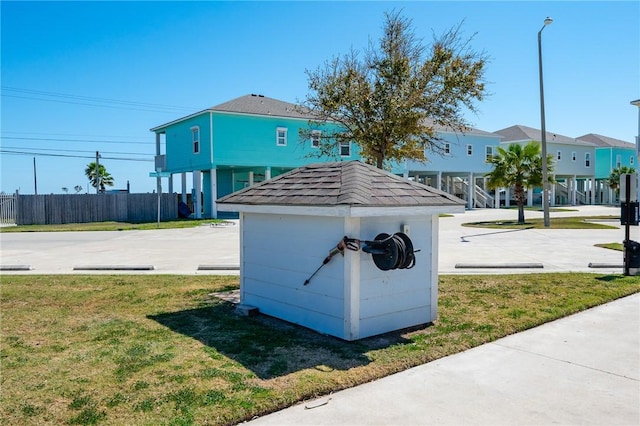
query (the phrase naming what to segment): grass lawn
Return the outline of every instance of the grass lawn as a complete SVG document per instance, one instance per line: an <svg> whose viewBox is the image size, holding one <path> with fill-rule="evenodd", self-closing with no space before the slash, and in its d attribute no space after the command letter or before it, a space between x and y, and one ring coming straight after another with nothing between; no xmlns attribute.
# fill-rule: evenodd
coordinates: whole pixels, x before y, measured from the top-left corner
<svg viewBox="0 0 640 426"><path fill-rule="evenodd" d="M588 217L559 217L550 218L550 228L544 228L544 220L541 218L535 218L525 219L525 223L521 224L517 224L517 219L511 220L488 221L464 223L463 226L497 229L553 229L617 229L618 227L599 222L600 221L620 219L614 216L592 216Z"/></svg>
<svg viewBox="0 0 640 426"><path fill-rule="evenodd" d="M116 221L102 222L78 223L51 225L27 225L0 227L0 232L57 232L80 231L113 231L136 230L151 230L181 228L187 228L224 222L223 220L213 219L178 219L176 220L160 222L159 227L157 222L141 223L115 222Z"/></svg>
<svg viewBox="0 0 640 426"><path fill-rule="evenodd" d="M611 243L603 243L595 244L596 248L597 247L605 248L618 251L624 251L624 247L622 243L613 242Z"/></svg>
<svg viewBox="0 0 640 426"><path fill-rule="evenodd" d="M0 419L1 424L134 424L138 425L233 424L292 405L299 401L367 382L639 291L640 279L615 275L549 273L524 275L440 276L439 318L435 323L348 343L267 316L241 317L234 314L232 305L214 297L210 293L238 288L238 276L205 276L11 275L2 277L1 310L1 374Z"/></svg>

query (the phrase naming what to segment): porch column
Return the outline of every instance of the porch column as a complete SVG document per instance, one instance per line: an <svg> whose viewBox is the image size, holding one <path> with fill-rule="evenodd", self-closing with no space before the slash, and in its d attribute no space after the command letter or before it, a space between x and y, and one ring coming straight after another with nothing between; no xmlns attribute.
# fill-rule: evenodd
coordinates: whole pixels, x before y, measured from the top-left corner
<svg viewBox="0 0 640 426"><path fill-rule="evenodd" d="M254 173L255 172L251 171L249 173L249 187L253 186L254 184Z"/></svg>
<svg viewBox="0 0 640 426"><path fill-rule="evenodd" d="M209 188L210 186L210 204L209 209L211 218L217 219L217 206L216 202L217 198L217 170L214 166L214 168L210 169L209 173L210 183Z"/></svg>
<svg viewBox="0 0 640 426"><path fill-rule="evenodd" d="M201 178L201 171L192 171L193 179L193 188L194 190L193 199L194 215L196 219L202 218L201 192L202 191Z"/></svg>
<svg viewBox="0 0 640 426"><path fill-rule="evenodd" d="M495 188L494 199L494 208L496 208L496 209L500 207L500 190L501 188L497 187L499 188Z"/></svg>
<svg viewBox="0 0 640 426"><path fill-rule="evenodd" d="M440 171L437 172L436 183L436 189L441 190L441 188L442 172Z"/></svg>
<svg viewBox="0 0 640 426"><path fill-rule="evenodd" d="M529 188L528 190L527 188L527 206L530 207L533 205L533 188Z"/></svg>
<svg viewBox="0 0 640 426"><path fill-rule="evenodd" d="M269 166L268 165L265 169L265 180L270 180L271 178L271 167Z"/></svg>
<svg viewBox="0 0 640 426"><path fill-rule="evenodd" d="M173 174L170 174L168 180L168 193L171 194L173 193Z"/></svg>
<svg viewBox="0 0 640 426"><path fill-rule="evenodd" d="M474 204L475 186L474 176L472 172L470 172L468 176L468 191L467 189L468 197L468 209L471 209L470 210L474 208Z"/></svg>
<svg viewBox="0 0 640 426"><path fill-rule="evenodd" d="M510 188L508 187L506 188L505 189L505 207L510 207Z"/></svg>
<svg viewBox="0 0 640 426"><path fill-rule="evenodd" d="M596 201L596 182L595 177L592 177L590 180L591 192L591 205L595 205Z"/></svg>
<svg viewBox="0 0 640 426"><path fill-rule="evenodd" d="M574 175L571 180L571 202L572 206L577 204L577 177L578 176Z"/></svg>
<svg viewBox="0 0 640 426"><path fill-rule="evenodd" d="M556 201L556 184L554 183L550 185L551 187L549 205L551 206L555 206L556 204L555 199Z"/></svg>
<svg viewBox="0 0 640 426"><path fill-rule="evenodd" d="M184 172L182 173L181 174L181 201L186 204L187 202L187 182L186 173Z"/></svg>

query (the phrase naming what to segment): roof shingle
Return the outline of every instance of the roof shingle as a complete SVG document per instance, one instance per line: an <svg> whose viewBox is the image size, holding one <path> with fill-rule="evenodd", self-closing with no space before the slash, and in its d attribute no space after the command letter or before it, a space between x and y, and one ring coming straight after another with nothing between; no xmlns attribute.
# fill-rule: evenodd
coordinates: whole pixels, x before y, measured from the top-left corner
<svg viewBox="0 0 640 426"><path fill-rule="evenodd" d="M580 140L589 142L601 147L612 147L631 148L635 148L635 144L617 139L592 133L581 136L577 138Z"/></svg>
<svg viewBox="0 0 640 426"><path fill-rule="evenodd" d="M301 112L300 108L293 104L261 95L251 94L243 96L234 99L212 107L208 110L214 111L238 113L273 116L282 117L302 118L307 119L312 118L311 114Z"/></svg>
<svg viewBox="0 0 640 426"><path fill-rule="evenodd" d="M216 202L224 204L319 206L346 206L369 207L395 206L400 207L448 206L460 207L464 201L443 191L402 178L358 161L321 163L305 166L221 198Z"/></svg>
<svg viewBox="0 0 640 426"><path fill-rule="evenodd" d="M536 141L541 141L541 137L542 133L540 129L535 129L527 126L520 125L516 125L493 132L504 137L502 141L504 143L529 140ZM593 143L586 141L580 141L574 138L549 132L545 132L546 136L546 141L549 143L556 143L574 145L580 145L593 146Z"/></svg>

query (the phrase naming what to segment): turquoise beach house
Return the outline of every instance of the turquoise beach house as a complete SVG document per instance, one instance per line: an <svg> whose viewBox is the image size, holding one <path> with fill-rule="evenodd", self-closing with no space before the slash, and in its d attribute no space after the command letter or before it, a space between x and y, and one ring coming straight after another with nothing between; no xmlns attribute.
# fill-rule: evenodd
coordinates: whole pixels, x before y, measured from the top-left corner
<svg viewBox="0 0 640 426"><path fill-rule="evenodd" d="M159 191L161 178L168 178L168 192L173 193L173 175L180 175L182 187L180 192L185 203L187 198L187 179L190 174L192 194L202 194L202 197L193 197L194 217L218 217L216 199L306 164L320 161L310 156L319 142L323 129L319 127L310 140L300 140L299 129L308 127L311 116L302 112L293 104L256 94L249 94L153 128L156 138L156 168L150 175L157 178ZM355 144L345 143L340 146L339 155L341 160L351 160L359 158ZM165 153L161 152L164 141Z"/></svg>
<svg viewBox="0 0 640 426"><path fill-rule="evenodd" d="M614 169L622 167L634 168L637 172L638 168L638 160L637 156L636 145L632 143L596 134L591 133L582 136L577 139L595 144L595 177L596 181L601 183L599 186L598 201L602 203L614 203L618 202L616 193L607 185L606 181L609 177Z"/></svg>
<svg viewBox="0 0 640 426"><path fill-rule="evenodd" d="M308 140L300 140L299 129L308 129L313 117L293 104L252 93L153 128L156 142L155 170L149 175L156 178L158 192L181 193L182 201L187 202L190 193L194 217L218 218L216 200L246 187L308 164L324 161L336 161L336 158L313 156L321 138L331 132L339 124L329 123L315 129ZM541 131L520 124L493 132L471 128L462 135L436 125L435 129L443 144L443 154L426 152L427 162L408 161L392 164L392 172L410 179L440 189L465 200L468 208L510 206L512 189L504 187L491 192L486 185L486 175L491 169L488 159L497 152L497 147L517 143L541 142ZM601 204L616 203L615 195L605 183L614 168L621 166L636 167L638 160L634 144L594 134L575 138L547 132L548 153L553 156L555 184L551 185L550 198L551 205ZM337 160L360 160L357 143L340 144ZM541 189L537 188L527 193L527 205L541 204ZM177 174L182 187L174 192L174 178ZM169 184L163 188L161 184L164 178Z"/></svg>

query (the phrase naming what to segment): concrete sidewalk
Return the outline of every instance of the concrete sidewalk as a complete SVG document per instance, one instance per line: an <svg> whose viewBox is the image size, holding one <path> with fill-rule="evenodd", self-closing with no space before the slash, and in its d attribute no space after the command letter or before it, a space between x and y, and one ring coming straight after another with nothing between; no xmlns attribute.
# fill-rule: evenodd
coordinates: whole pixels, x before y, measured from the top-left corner
<svg viewBox="0 0 640 426"><path fill-rule="evenodd" d="M583 425L640 425L640 293L538 327L530 330L363 385L335 393L317 400L309 401L249 422L253 425L462 425L544 425L548 424Z"/></svg>

